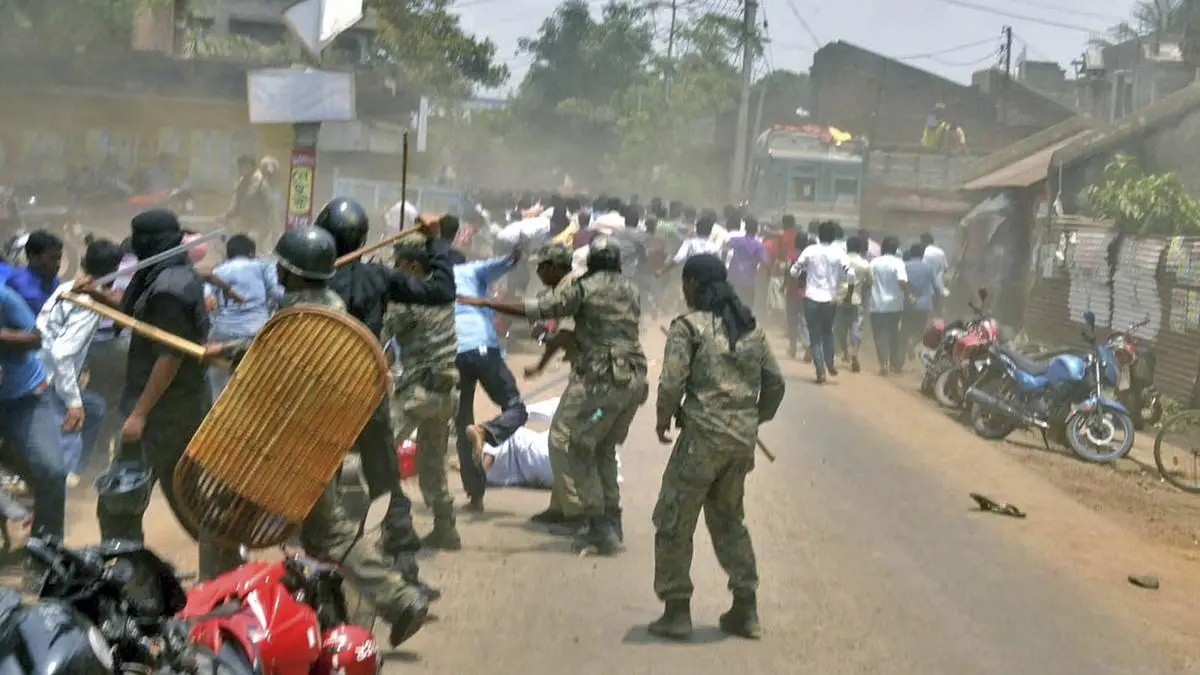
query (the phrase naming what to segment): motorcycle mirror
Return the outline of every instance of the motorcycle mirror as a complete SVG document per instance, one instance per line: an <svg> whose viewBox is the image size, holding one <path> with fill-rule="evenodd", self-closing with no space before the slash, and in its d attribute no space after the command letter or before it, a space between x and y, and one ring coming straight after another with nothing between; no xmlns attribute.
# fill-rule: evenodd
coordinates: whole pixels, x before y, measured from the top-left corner
<svg viewBox="0 0 1200 675"><path fill-rule="evenodd" d="M989 295L988 289L984 288L980 288L978 291L978 296L982 302L986 302L987 299Z"/></svg>
<svg viewBox="0 0 1200 675"><path fill-rule="evenodd" d="M1090 329L1095 329L1096 316L1094 312L1090 310L1088 310L1083 313L1083 317L1084 321Z"/></svg>

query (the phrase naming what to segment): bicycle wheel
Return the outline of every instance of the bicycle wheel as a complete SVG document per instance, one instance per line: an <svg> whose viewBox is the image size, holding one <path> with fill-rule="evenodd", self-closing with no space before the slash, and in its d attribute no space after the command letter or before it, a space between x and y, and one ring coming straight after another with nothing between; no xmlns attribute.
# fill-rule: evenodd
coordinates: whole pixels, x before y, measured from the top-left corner
<svg viewBox="0 0 1200 675"><path fill-rule="evenodd" d="M1189 493L1200 494L1200 410L1184 410L1165 418L1155 438L1154 449L1155 464L1161 477L1173 486Z"/></svg>

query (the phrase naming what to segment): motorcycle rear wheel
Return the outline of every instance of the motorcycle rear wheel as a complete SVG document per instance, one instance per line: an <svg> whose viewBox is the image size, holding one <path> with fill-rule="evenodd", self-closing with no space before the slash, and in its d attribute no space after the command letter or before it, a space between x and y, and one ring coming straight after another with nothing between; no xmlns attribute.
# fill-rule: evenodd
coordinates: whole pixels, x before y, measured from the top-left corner
<svg viewBox="0 0 1200 675"><path fill-rule="evenodd" d="M1072 413L1064 423L1068 444L1074 453L1083 460L1094 463L1110 463L1127 455L1132 448L1135 434L1134 424L1131 417L1117 409L1101 405L1099 410L1087 412L1079 411ZM1094 446L1088 441L1089 427L1109 424L1109 429L1101 431L1112 436L1111 432L1122 432L1122 440L1114 445L1109 442L1100 446ZM1109 448L1105 452L1100 448Z"/></svg>
<svg viewBox="0 0 1200 675"><path fill-rule="evenodd" d="M991 413L985 405L974 404L970 408L970 417L972 428L978 436L991 440L1003 440L1017 429L1017 425L1005 420L1003 416ZM980 386L990 393L992 393L1000 398L1011 398L1009 388L1006 381L997 380Z"/></svg>

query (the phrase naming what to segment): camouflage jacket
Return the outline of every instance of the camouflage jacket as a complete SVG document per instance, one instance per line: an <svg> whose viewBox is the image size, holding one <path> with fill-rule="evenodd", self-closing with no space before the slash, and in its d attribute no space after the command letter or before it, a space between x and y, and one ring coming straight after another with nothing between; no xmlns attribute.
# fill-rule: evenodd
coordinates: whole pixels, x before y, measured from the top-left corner
<svg viewBox="0 0 1200 675"><path fill-rule="evenodd" d="M380 339L384 343L394 339L399 350L399 362L403 371L396 383L396 392L404 392L415 386L421 386L435 392L450 391L457 383L458 376L456 367L457 343L455 324L455 304L427 306L408 304L390 304L384 318Z"/></svg>
<svg viewBox="0 0 1200 675"><path fill-rule="evenodd" d="M527 317L532 320L574 318L574 336L580 350L576 370L586 380L622 386L644 381L647 373L647 362L640 343L639 328L641 307L638 288L618 272L605 271L583 276L570 283L561 284L552 291L526 300L525 309Z"/></svg>
<svg viewBox="0 0 1200 675"><path fill-rule="evenodd" d="M285 293L278 303L277 310L284 309L300 305L318 305L344 313L346 309L344 302L336 293L325 287L319 288L310 288L298 291L289 291ZM254 338L250 337L222 343L222 356L238 362L248 349Z"/></svg>
<svg viewBox="0 0 1200 675"><path fill-rule="evenodd" d="M776 360L760 327L742 336L732 351L722 321L712 313L693 311L674 320L670 326L657 394L657 426L668 429L672 420L678 421L680 426L714 440L732 450L753 450L759 424L773 418L784 396L785 386Z"/></svg>

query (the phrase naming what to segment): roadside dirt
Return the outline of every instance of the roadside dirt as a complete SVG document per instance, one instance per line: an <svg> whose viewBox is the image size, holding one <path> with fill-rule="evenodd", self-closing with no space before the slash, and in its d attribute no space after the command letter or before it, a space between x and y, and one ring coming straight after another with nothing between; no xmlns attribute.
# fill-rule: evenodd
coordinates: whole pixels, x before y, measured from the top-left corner
<svg viewBox="0 0 1200 675"><path fill-rule="evenodd" d="M916 375L882 378L872 373L873 358L868 357L862 374L845 373L824 386L830 394L861 413L864 423L894 430L895 448L889 448L934 471L951 491L962 493L965 511L970 508L969 492L980 492L997 500L1012 502L1030 515L1025 520L985 520L998 536L1012 538L1060 569L1064 583L1079 584L1098 605L1115 605L1139 627L1139 634L1160 643L1179 664L1195 664L1199 658L1193 639L1200 631L1200 619L1191 600L1200 593L1200 499L1172 488L1130 459L1111 466L1088 465L1061 448L1047 452L1036 436L1022 434L1000 444L978 438L955 418L919 393ZM784 358L789 387L814 387L812 366ZM1153 575L1161 580L1161 591L1148 591L1134 587L1126 578L1131 575Z"/></svg>

